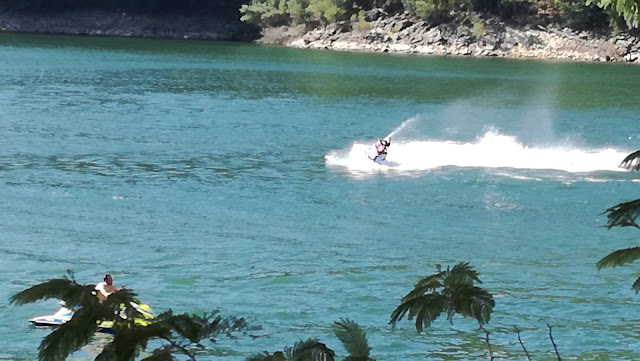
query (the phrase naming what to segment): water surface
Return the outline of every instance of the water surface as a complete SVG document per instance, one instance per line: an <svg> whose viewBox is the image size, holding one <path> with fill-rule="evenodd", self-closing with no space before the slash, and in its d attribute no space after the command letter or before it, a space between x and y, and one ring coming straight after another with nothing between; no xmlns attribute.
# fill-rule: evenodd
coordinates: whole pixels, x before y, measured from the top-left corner
<svg viewBox="0 0 640 361"><path fill-rule="evenodd" d="M594 263L612 250L635 245L638 230L606 228L605 208L637 196L637 175L617 170L621 157L638 148L640 73L636 67L618 64L573 64L493 59L439 58L322 52L216 42L94 38L0 34L0 211L0 264L3 300L30 285L74 271L79 282L96 283L109 271L117 284L125 284L158 311L201 312L220 309L223 314L246 317L252 328L247 336L219 342L199 358L239 360L262 350L277 351L301 339L318 338L342 356L347 355L329 327L344 316L365 327L376 360L486 360L484 335L471 320L455 318L452 326L443 318L419 336L406 320L391 330L388 316L420 277L435 272L435 265L471 261L498 304L488 328L497 357L518 360L525 358L512 327L517 325L534 359L554 358L546 324L550 324L562 358L592 360L601 357L630 360L640 358L636 311L640 302L630 287L636 277L633 266L596 271ZM54 300L20 307L0 303L2 313L0 359L34 360L45 330L30 328L27 318L55 311ZM367 145L396 129L388 167L378 167L359 157ZM101 339L73 357L86 360L97 354Z"/></svg>

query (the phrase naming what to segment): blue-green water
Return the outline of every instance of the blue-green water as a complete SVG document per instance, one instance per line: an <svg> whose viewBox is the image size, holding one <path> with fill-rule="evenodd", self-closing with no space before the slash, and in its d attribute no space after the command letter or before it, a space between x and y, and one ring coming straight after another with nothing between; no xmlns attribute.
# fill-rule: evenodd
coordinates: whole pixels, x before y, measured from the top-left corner
<svg viewBox="0 0 640 361"><path fill-rule="evenodd" d="M57 309L53 300L20 307L7 305L10 294L73 269L79 282L96 283L109 271L118 285L126 284L157 311L201 312L219 308L223 314L246 317L253 330L235 340L221 339L199 358L241 360L256 352L281 350L299 340L314 337L346 356L330 329L332 322L346 316L366 328L373 357L379 360L476 360L488 358L483 334L472 321L455 317L453 327L444 318L419 335L407 320L392 330L388 323L390 313L418 279L435 271L435 265L470 261L496 299L496 309L488 326L494 353L502 359L525 359L512 326L517 325L533 359L554 359L547 323L564 359L640 359L639 298L629 289L637 274L633 266L596 271L595 262L614 249L636 245L638 230L604 228L606 207L637 197L637 175L616 170L622 156L640 147L640 71L637 67L611 64L569 64L489 59L428 58L306 51L225 43L0 35L0 269L1 289L0 359L34 360L45 330L32 328L25 320ZM397 129L389 154L390 167L377 167L361 157L367 144ZM76 360L96 356L99 341L75 356Z"/></svg>

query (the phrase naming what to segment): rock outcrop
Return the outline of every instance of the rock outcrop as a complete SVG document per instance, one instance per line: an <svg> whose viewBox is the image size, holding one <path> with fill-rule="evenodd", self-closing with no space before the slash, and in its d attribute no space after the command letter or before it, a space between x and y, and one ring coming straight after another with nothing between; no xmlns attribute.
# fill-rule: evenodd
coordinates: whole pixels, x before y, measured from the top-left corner
<svg viewBox="0 0 640 361"><path fill-rule="evenodd" d="M287 46L310 49L327 49L339 51L361 51L432 55L475 56L494 56L498 57L552 59L579 61L614 62L640 62L640 42L638 38L625 33L608 37L585 31L576 31L551 25L547 27L538 25L527 28L518 28L508 25L496 18L483 19L479 17L435 25L431 25L406 13L389 16L377 9L375 13L369 12L365 18L372 20L367 23L341 22L309 31L298 37L279 42Z"/></svg>
<svg viewBox="0 0 640 361"><path fill-rule="evenodd" d="M577 31L552 25L546 26L537 25L517 26L508 24L497 18L490 18L468 13L453 14L451 21L435 25L405 13L390 15L379 9L368 11L361 22L344 21L308 31L301 26L284 27L264 29L261 38L257 28L233 18L208 14L176 15L155 15L97 10L76 10L57 13L53 15L11 11L0 9L0 31L15 32L135 37L201 39L240 41L256 41L262 44L282 45L300 48L345 51L383 52L427 55L484 56L570 60L574 61L621 62L640 63L640 38L626 33L610 36L587 31Z"/></svg>

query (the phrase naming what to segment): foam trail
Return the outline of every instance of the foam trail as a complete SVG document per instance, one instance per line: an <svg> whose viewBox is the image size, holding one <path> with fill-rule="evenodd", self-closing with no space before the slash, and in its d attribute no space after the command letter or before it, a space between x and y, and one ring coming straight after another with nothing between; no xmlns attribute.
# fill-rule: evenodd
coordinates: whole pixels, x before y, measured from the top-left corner
<svg viewBox="0 0 640 361"><path fill-rule="evenodd" d="M339 166L358 174L392 170L405 172L426 171L446 166L485 168L503 168L564 171L574 173L586 173L598 171L626 171L617 167L629 152L610 148L592 149L584 149L566 146L527 147L518 142L516 137L502 134L490 130L475 142L465 143L452 141L432 140L394 142L390 148L387 158L389 166L381 166L369 160L364 154L370 143L354 143L350 149L330 151L325 157L326 164L330 166Z"/></svg>

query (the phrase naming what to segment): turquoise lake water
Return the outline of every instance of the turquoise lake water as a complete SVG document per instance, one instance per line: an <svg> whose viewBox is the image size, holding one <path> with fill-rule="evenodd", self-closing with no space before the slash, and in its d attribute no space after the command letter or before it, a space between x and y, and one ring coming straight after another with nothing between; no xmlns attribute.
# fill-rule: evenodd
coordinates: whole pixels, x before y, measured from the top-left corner
<svg viewBox="0 0 640 361"><path fill-rule="evenodd" d="M546 325L553 325L553 337L564 360L640 360L640 298L629 288L638 274L635 265L597 271L594 263L613 250L636 245L640 234L634 229L606 229L605 208L637 197L639 175L616 168L626 154L640 148L640 67L617 64L574 64L496 59L438 58L329 52L206 42L15 35L0 34L0 273L1 287L0 360L36 360L37 346L48 331L31 327L26 319L56 311L55 300L22 306L8 305L10 295L72 269L79 283L98 283L106 271L113 275L116 285L125 284L157 311L202 312L218 309L224 314L245 317L252 329L233 340L221 338L197 359L241 360L260 351L276 351L310 337L319 339L343 357L347 354L330 329L333 322L346 317L366 328L372 356L378 360L487 360L485 337L473 321L457 317L451 326L444 317L420 335L406 319L392 329L388 323L391 312L416 281L443 266L470 261L497 302L488 328L495 357L512 360L526 359L512 327L517 325L533 360L556 359ZM377 166L363 157L367 145L395 130L387 166ZM99 338L72 359L93 359L104 339Z"/></svg>

